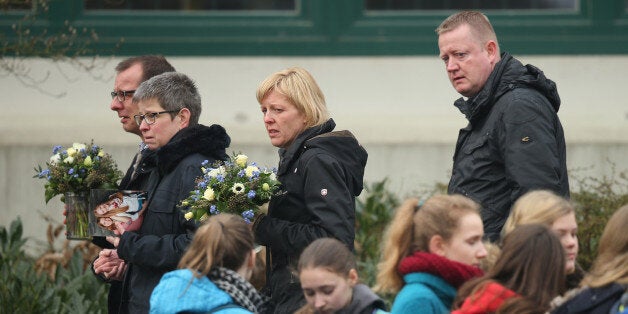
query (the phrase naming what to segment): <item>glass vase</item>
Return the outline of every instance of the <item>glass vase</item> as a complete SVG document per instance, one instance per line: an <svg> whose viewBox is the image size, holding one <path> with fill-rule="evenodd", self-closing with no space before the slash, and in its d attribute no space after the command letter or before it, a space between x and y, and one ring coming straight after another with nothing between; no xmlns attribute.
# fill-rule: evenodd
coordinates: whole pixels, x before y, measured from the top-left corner
<svg viewBox="0 0 628 314"><path fill-rule="evenodd" d="M88 229L89 224L88 205L88 197L87 193L77 193L69 192L65 193L66 215L66 238L70 240L90 240Z"/></svg>

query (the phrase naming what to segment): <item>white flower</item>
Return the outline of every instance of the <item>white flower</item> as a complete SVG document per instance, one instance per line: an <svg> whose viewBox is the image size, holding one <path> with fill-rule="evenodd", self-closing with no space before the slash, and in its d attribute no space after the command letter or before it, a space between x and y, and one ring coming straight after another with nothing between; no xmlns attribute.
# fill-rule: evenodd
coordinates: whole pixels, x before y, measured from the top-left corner
<svg viewBox="0 0 628 314"><path fill-rule="evenodd" d="M240 154L235 157L235 162L238 166L243 167L245 167L247 162L248 158L246 155Z"/></svg>
<svg viewBox="0 0 628 314"><path fill-rule="evenodd" d="M213 201L215 198L215 194L213 190L214 189L208 188L207 189L203 194L203 198L209 201Z"/></svg>
<svg viewBox="0 0 628 314"><path fill-rule="evenodd" d="M249 176L249 178L253 176L253 172L259 172L259 168L255 166L249 166L245 169L245 173L248 178Z"/></svg>
<svg viewBox="0 0 628 314"><path fill-rule="evenodd" d="M216 178L219 174L223 174L220 168L223 168L222 170L224 170L223 166L219 168L213 168L206 174L211 178Z"/></svg>
<svg viewBox="0 0 628 314"><path fill-rule="evenodd" d="M86 145L81 143L73 143L72 148L73 148L77 151L86 150Z"/></svg>
<svg viewBox="0 0 628 314"><path fill-rule="evenodd" d="M193 218L194 214L191 212L187 212L184 216L186 220L189 220Z"/></svg>
<svg viewBox="0 0 628 314"><path fill-rule="evenodd" d="M244 193L245 189L245 186L241 183L235 183L232 188L231 191L235 194L240 194Z"/></svg>
<svg viewBox="0 0 628 314"><path fill-rule="evenodd" d="M74 161L74 157L70 156L69 156L63 160L65 162L63 163L72 164Z"/></svg>
<svg viewBox="0 0 628 314"><path fill-rule="evenodd" d="M59 153L56 154L50 157L50 163L53 164L57 164L59 161L60 163L61 157Z"/></svg>
<svg viewBox="0 0 628 314"><path fill-rule="evenodd" d="M273 172L272 172L269 177L270 180L272 181L276 181L277 179L276 174Z"/></svg>

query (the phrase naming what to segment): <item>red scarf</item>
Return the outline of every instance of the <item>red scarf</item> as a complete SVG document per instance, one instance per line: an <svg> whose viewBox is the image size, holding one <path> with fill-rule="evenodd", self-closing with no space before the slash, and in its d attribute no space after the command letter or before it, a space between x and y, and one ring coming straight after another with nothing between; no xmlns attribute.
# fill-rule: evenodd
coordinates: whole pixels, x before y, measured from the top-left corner
<svg viewBox="0 0 628 314"><path fill-rule="evenodd" d="M488 282L484 287L479 290L471 297L467 297L464 301L460 309L453 311L452 314L473 314L494 313L501 307L506 300L518 296L516 293L495 282Z"/></svg>
<svg viewBox="0 0 628 314"><path fill-rule="evenodd" d="M435 254L418 251L411 255L402 259L398 266L398 271L403 275L418 272L428 273L441 278L452 286L457 289L465 282L473 278L478 277L483 275L483 271L477 267L450 260L444 257Z"/></svg>

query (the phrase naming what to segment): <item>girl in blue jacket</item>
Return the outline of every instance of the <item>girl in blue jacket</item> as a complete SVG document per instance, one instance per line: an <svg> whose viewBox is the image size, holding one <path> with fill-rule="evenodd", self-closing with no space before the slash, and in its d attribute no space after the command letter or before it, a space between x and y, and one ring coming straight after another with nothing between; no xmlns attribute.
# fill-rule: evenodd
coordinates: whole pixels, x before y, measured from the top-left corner
<svg viewBox="0 0 628 314"><path fill-rule="evenodd" d="M150 313L168 313L191 312L233 314L250 313L263 313L266 301L248 281L252 274L255 264L254 239L249 227L240 216L228 214L220 214L215 216L211 216L197 231L191 244L179 263L179 269L165 274L153 292L150 299Z"/></svg>
<svg viewBox="0 0 628 314"><path fill-rule="evenodd" d="M479 268L480 262L487 254L482 239L484 232L477 204L468 198L460 195L435 195L420 205L418 199L408 199L397 210L387 232L382 259L379 265L376 290L386 293L397 293L390 312L395 313L449 313L458 287L471 278L482 276L482 272Z"/></svg>

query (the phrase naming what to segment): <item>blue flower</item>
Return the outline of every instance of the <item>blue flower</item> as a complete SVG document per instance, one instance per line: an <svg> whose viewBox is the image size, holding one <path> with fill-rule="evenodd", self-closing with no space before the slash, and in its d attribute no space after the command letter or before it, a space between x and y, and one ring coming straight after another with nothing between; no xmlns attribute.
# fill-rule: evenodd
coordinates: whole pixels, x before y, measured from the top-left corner
<svg viewBox="0 0 628 314"><path fill-rule="evenodd" d="M68 171L68 174L71 175L74 173L74 168L70 168Z"/></svg>
<svg viewBox="0 0 628 314"><path fill-rule="evenodd" d="M247 193L247 197L250 199L253 199L256 195L256 194L255 190L251 190Z"/></svg>
<svg viewBox="0 0 628 314"><path fill-rule="evenodd" d="M204 160L201 164L202 166L206 166L209 162L208 160Z"/></svg>
<svg viewBox="0 0 628 314"><path fill-rule="evenodd" d="M202 181L198 183L198 187L201 188L201 189L206 187L207 186L207 182L206 181Z"/></svg>
<svg viewBox="0 0 628 314"><path fill-rule="evenodd" d="M99 147L96 145L92 145L91 150L93 154L97 154L99 151Z"/></svg>
<svg viewBox="0 0 628 314"><path fill-rule="evenodd" d="M48 169L44 169L46 170L42 170L38 175L39 178L43 178L44 177L49 178L50 176L50 170Z"/></svg>
<svg viewBox="0 0 628 314"><path fill-rule="evenodd" d="M53 154L57 154L63 147L59 145L55 145L53 148Z"/></svg>
<svg viewBox="0 0 628 314"><path fill-rule="evenodd" d="M245 211L241 214L244 220L247 224L250 224L252 219L254 218L254 214L253 210L249 210Z"/></svg>
<svg viewBox="0 0 628 314"><path fill-rule="evenodd" d="M243 177L245 176L245 172L246 171L242 170L238 172L237 176L239 177Z"/></svg>
<svg viewBox="0 0 628 314"><path fill-rule="evenodd" d="M220 174L218 176L217 174L216 180L217 178L218 182L221 182L221 184L224 180L224 176Z"/></svg>
<svg viewBox="0 0 628 314"><path fill-rule="evenodd" d="M211 205L209 210L210 212L210 214L215 215L219 213L219 209L218 211L215 205Z"/></svg>

